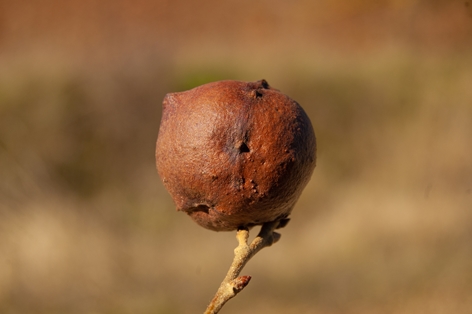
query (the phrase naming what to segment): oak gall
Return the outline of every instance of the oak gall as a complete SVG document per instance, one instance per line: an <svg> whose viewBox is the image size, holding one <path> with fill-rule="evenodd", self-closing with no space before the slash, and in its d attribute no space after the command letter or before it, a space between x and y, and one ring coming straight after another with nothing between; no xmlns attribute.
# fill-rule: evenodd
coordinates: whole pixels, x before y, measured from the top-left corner
<svg viewBox="0 0 472 314"><path fill-rule="evenodd" d="M164 99L162 118L156 148L156 162L159 175L174 201L178 210L186 212L194 221L205 228L217 231L228 231L243 227L249 227L288 217L301 193L308 182L316 165L316 139L310 120L299 104L269 85L265 80L254 82L222 81L206 84L187 91L167 94Z"/></svg>

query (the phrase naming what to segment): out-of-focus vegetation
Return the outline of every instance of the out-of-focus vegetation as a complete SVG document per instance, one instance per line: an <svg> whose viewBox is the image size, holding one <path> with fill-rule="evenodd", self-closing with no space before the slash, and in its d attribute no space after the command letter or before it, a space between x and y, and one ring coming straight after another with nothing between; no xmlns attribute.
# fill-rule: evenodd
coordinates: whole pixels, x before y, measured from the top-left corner
<svg viewBox="0 0 472 314"><path fill-rule="evenodd" d="M216 233L202 229L175 210L154 169L154 148L164 93L184 90L211 81L223 79L257 80L262 78L301 103L312 120L318 140L318 164L313 177L297 205L279 243L259 253L243 272L254 277L244 292L225 306L224 313L471 313L472 305L472 13L469 1L293 1L289 3L276 1L67 1L0 1L0 313L202 313L230 264L236 243L233 233Z"/></svg>

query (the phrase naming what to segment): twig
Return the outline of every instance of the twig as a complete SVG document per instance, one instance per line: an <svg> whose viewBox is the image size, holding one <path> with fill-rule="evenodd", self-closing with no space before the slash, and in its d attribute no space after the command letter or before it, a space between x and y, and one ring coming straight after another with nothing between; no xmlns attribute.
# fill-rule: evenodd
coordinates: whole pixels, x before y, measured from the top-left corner
<svg viewBox="0 0 472 314"><path fill-rule="evenodd" d="M249 246L248 244L249 230L245 228L238 229L236 237L239 243L238 247L234 250L235 256L226 276L217 291L214 297L203 314L213 314L218 313L225 303L244 289L249 282L251 278L250 276L239 276L240 272L249 260L258 252L263 248L270 246L275 243L280 239L281 235L273 230L280 226L279 225L279 221L276 221L263 224L259 233Z"/></svg>

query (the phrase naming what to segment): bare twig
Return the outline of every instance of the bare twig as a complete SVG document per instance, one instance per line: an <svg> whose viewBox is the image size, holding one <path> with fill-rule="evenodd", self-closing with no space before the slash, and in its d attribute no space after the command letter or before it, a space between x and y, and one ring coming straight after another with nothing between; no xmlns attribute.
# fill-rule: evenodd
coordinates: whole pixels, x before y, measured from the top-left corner
<svg viewBox="0 0 472 314"><path fill-rule="evenodd" d="M263 224L259 233L252 243L248 245L249 231L247 228L238 229L236 237L239 243L238 247L234 250L235 256L226 276L217 291L214 297L208 306L204 314L211 314L218 313L225 303L242 291L249 282L251 278L250 276L239 276L240 272L249 260L258 252L263 248L271 245L279 240L281 235L273 230L279 227L279 221L276 221Z"/></svg>

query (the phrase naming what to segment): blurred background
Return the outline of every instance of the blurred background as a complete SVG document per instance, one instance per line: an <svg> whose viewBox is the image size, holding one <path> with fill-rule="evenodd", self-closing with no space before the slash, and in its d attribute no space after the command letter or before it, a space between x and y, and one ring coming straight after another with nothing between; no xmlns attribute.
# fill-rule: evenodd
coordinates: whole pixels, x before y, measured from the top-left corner
<svg viewBox="0 0 472 314"><path fill-rule="evenodd" d="M318 140L318 162L314 174L296 207L279 243L260 252L242 272L253 277L249 286L221 310L225 313L472 313L472 3L468 0L354 0L237 1L143 0L72 0L14 1L0 0L0 313L146 313L171 314L203 312L229 267L237 241L233 232L217 233L202 229L175 208L155 171L154 152L164 95L221 79L253 81L263 79L301 103L311 118Z"/></svg>

